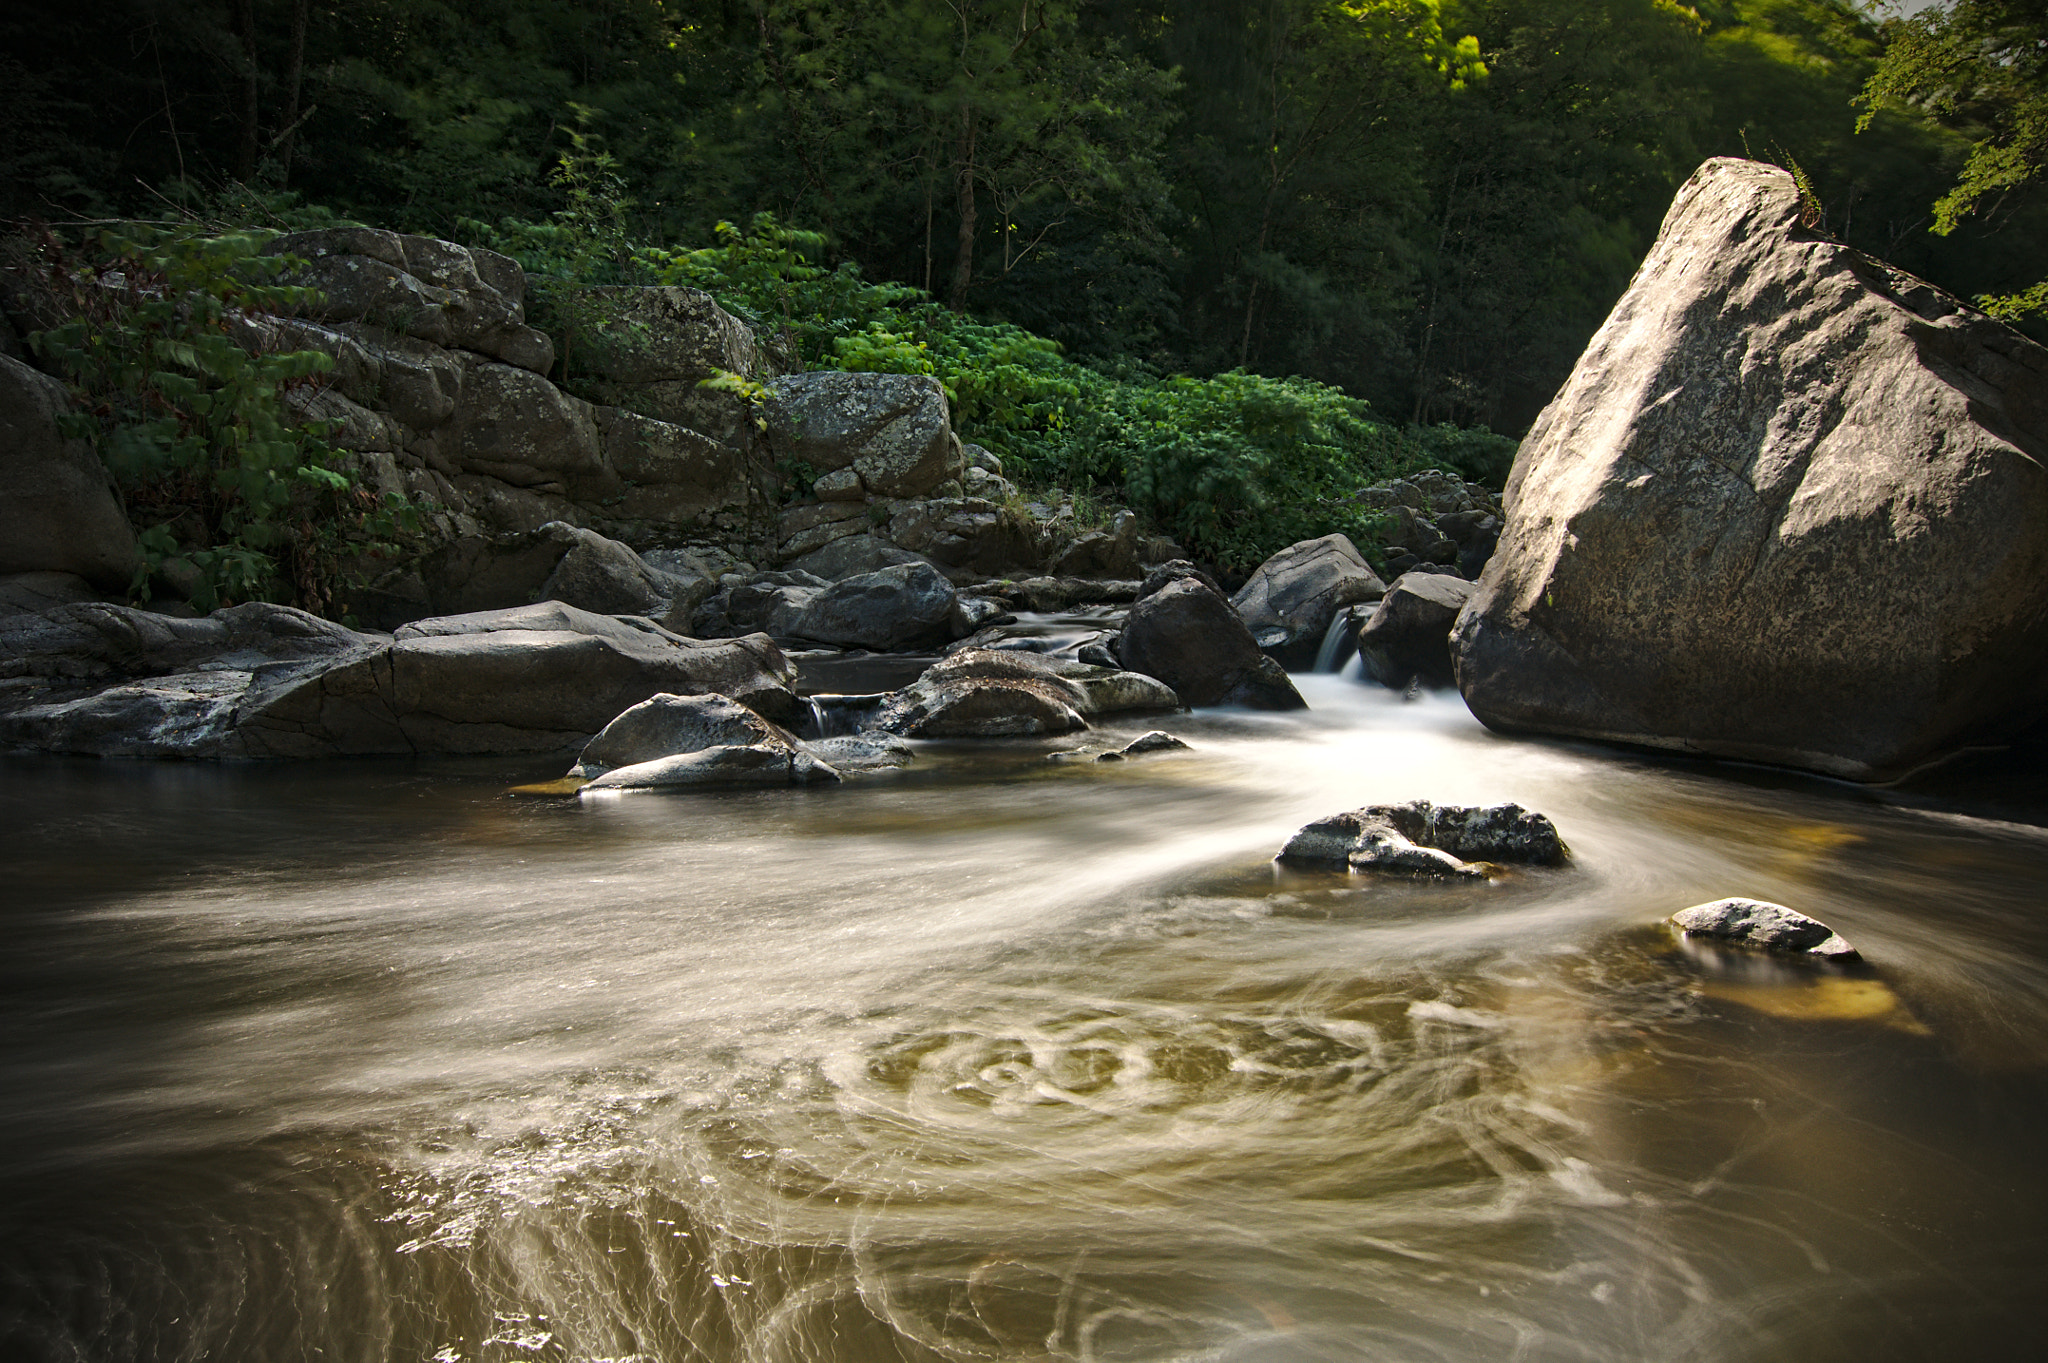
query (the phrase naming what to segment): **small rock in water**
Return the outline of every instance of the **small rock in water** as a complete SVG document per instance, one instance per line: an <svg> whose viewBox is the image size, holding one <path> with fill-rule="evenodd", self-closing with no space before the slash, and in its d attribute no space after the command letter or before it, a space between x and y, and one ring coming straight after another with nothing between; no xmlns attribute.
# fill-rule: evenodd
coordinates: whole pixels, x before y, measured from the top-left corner
<svg viewBox="0 0 2048 1363"><path fill-rule="evenodd" d="M1121 751L1121 755L1129 756L1150 752L1174 749L1187 749L1191 745L1163 731L1154 730L1146 733L1128 743Z"/></svg>
<svg viewBox="0 0 2048 1363"><path fill-rule="evenodd" d="M1448 876L1485 876L1481 861L1556 864L1565 860L1566 850L1551 820L1513 804L1491 807L1435 806L1425 800L1405 804L1373 806L1324 818L1299 830L1275 857L1281 864Z"/></svg>
<svg viewBox="0 0 2048 1363"><path fill-rule="evenodd" d="M1860 952L1826 925L1779 904L1740 898L1729 898L1684 909L1672 915L1669 921L1687 935L1706 937L1731 944L1838 961L1860 961Z"/></svg>

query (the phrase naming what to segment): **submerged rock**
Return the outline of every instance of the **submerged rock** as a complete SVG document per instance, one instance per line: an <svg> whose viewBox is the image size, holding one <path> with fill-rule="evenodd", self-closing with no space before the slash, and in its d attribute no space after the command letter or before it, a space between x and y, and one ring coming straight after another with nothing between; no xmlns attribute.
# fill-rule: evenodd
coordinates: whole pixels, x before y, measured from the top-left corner
<svg viewBox="0 0 2048 1363"><path fill-rule="evenodd" d="M1782 905L1741 898L1729 898L1684 909L1672 915L1669 921L1687 936L1703 937L1727 944L1843 962L1862 959L1855 948L1826 925Z"/></svg>
<svg viewBox="0 0 2048 1363"><path fill-rule="evenodd" d="M1678 193L1655 246L1563 388L1523 441L1507 491L1508 525L1456 633L1457 680L1474 715L1496 730L1578 736L1799 767L1858 780L1890 780L1968 743L2000 740L2041 713L2048 692L2048 349L1917 279L1804 229L1794 178L1776 167L1723 158L1707 162Z"/></svg>
<svg viewBox="0 0 2048 1363"><path fill-rule="evenodd" d="M1484 876L1486 868L1474 862L1554 865L1564 861L1567 852L1550 819L1512 804L1490 807L1436 806L1424 800L1398 805L1371 806L1318 820L1296 832L1275 859L1285 865L1455 876Z"/></svg>
<svg viewBox="0 0 2048 1363"><path fill-rule="evenodd" d="M863 733L806 741L805 747L840 773L890 769L910 766L914 759L914 750L910 744L897 736L881 733Z"/></svg>

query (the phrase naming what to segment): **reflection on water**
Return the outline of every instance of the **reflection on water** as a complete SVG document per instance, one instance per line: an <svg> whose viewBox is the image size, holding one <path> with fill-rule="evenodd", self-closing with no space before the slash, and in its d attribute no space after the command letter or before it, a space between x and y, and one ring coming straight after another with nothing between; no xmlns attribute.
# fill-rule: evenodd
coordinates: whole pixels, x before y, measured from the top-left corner
<svg viewBox="0 0 2048 1363"><path fill-rule="evenodd" d="M2048 1222L2038 1131L2048 1112L2048 835L2027 824L1818 782L1495 738L1446 698L1412 704L1329 677L1309 677L1307 715L1198 714L1165 723L1196 748L1115 765L1045 763L1045 744L926 745L917 767L828 789L513 801L506 786L558 775L551 762L208 768L13 760L0 787L0 848L14 874L0 974L6 1104L0 1106L0 1354L10 1359L710 1360L1337 1359L1869 1360L2005 1354L2029 1334ZM1525 804L1555 818L1576 860L1485 885L1390 883L1274 871L1267 858L1298 824L1342 808L1412 798ZM1731 893L1784 901L1842 930L1872 967L1825 973L1684 948L1659 925L1673 909Z"/></svg>

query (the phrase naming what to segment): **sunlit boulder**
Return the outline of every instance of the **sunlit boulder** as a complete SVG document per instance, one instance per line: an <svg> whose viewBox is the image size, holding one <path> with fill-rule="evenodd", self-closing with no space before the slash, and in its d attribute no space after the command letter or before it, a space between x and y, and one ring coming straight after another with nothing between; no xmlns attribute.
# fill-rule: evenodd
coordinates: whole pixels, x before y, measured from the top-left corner
<svg viewBox="0 0 2048 1363"><path fill-rule="evenodd" d="M2006 738L2048 709L2048 349L1920 280L1806 229L1794 177L1772 166L1720 158L1706 163L1678 193L1651 253L1562 388L1522 443L1507 490L1507 527L1455 634L1458 684L1474 714L1496 730L1580 736L1797 767L1860 780L1891 780L1964 745Z"/></svg>

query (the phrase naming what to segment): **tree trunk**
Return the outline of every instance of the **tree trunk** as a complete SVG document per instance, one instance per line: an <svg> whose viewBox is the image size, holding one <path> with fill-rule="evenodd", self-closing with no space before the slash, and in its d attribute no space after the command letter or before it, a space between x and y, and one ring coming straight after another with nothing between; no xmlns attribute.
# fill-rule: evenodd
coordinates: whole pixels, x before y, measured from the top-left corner
<svg viewBox="0 0 2048 1363"><path fill-rule="evenodd" d="M967 294L973 278L973 258L977 225L975 164L976 130L971 105L961 108L955 171L958 212L957 254L949 295L949 307L956 312L964 311Z"/></svg>
<svg viewBox="0 0 2048 1363"><path fill-rule="evenodd" d="M301 116L301 97L304 55L309 15L309 0L295 0L292 19L291 52L287 77L287 105L284 127L277 151L279 167L279 187L283 188L288 182L296 135Z"/></svg>
<svg viewBox="0 0 2048 1363"><path fill-rule="evenodd" d="M239 0L238 9L240 33L245 63L243 112L240 148L238 152L236 173L239 180L246 183L254 178L260 147L259 119L260 115L258 64L253 0Z"/></svg>

